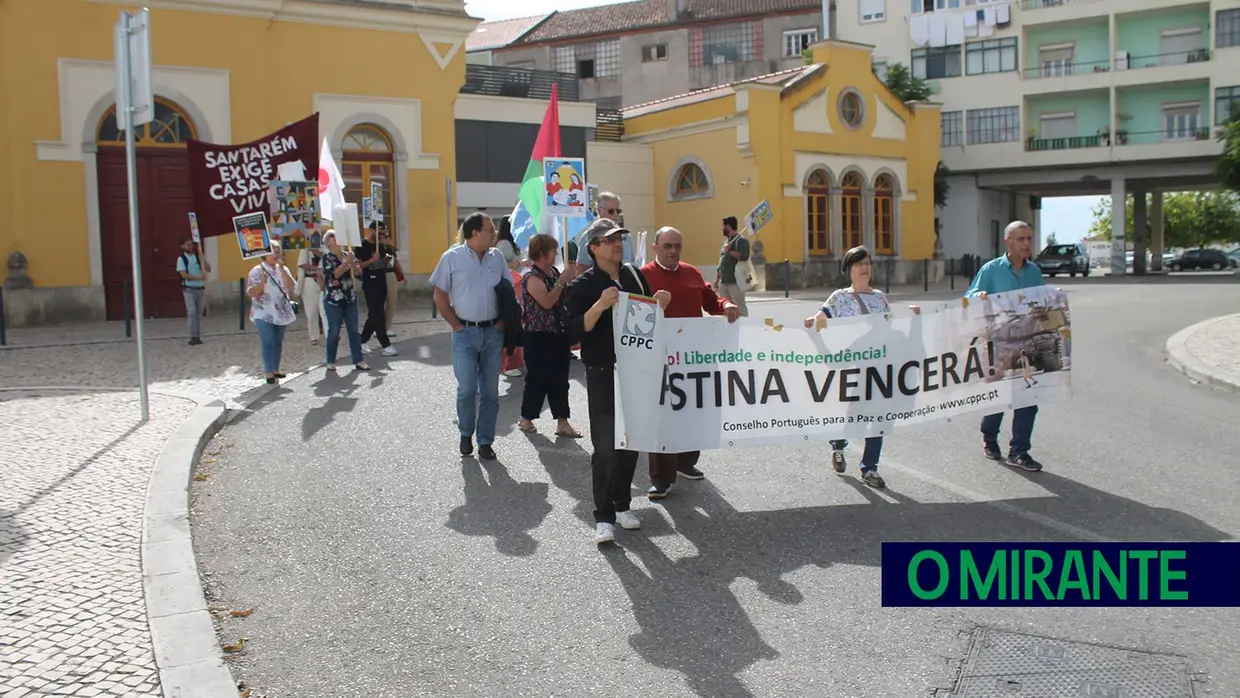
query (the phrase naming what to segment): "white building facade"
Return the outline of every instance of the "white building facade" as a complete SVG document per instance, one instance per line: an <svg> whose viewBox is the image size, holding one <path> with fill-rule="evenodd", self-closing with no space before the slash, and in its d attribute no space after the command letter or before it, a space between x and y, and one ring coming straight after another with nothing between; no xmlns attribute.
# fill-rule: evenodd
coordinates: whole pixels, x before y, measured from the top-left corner
<svg viewBox="0 0 1240 698"><path fill-rule="evenodd" d="M1232 0L859 0L837 5L835 23L841 39L873 45L875 69L881 76L889 64L901 63L932 86L934 100L942 103L942 160L951 171L947 206L939 211L942 248L946 257L998 255L1002 248L1002 229L1010 219L1024 219L1038 227L1042 197L1111 194L1116 202L1112 269L1125 269L1124 197L1134 195L1134 244L1140 272L1148 245L1155 270L1162 264L1161 192L1214 186L1213 168L1223 148L1215 133L1240 103L1240 72L1233 67L1240 54L1240 3Z"/></svg>

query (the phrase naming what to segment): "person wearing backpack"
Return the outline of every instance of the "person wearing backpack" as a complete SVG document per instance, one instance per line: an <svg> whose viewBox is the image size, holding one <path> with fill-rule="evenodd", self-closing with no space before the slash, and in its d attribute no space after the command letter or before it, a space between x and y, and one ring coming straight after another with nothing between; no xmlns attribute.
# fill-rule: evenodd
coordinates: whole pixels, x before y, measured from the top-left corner
<svg viewBox="0 0 1240 698"><path fill-rule="evenodd" d="M201 338L202 320L205 314L205 281L211 270L209 263L202 260L197 249L197 245L192 238L184 238L181 245L181 253L178 257L176 270L182 279L181 283L187 314L189 337L188 345L200 345L204 343Z"/></svg>
<svg viewBox="0 0 1240 698"><path fill-rule="evenodd" d="M616 523L626 530L640 529L642 523L630 510L632 484L639 452L615 449L615 374L616 362L612 310L618 301L620 291L654 297L664 309L672 298L667 290L654 293L642 272L634 266L623 262L625 239L630 232L605 217L594 222L581 237L594 264L569 285L567 309L570 337L581 342L581 359L586 369L587 404L593 453L591 457L596 544L614 543Z"/></svg>

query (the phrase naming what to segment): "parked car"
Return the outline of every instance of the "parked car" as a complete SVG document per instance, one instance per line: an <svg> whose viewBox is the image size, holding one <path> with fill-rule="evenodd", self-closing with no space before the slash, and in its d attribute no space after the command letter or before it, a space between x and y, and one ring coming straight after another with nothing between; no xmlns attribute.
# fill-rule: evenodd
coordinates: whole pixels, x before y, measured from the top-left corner
<svg viewBox="0 0 1240 698"><path fill-rule="evenodd" d="M1219 249L1199 249L1185 251L1181 256L1171 261L1168 268L1174 272L1189 270L1202 270L1207 269L1218 271L1229 268L1236 268L1238 262Z"/></svg>
<svg viewBox="0 0 1240 698"><path fill-rule="evenodd" d="M1084 246L1077 244L1058 244L1046 246L1034 261L1046 276L1053 277L1061 273L1067 273L1074 278L1079 273L1086 277L1090 275L1091 265Z"/></svg>

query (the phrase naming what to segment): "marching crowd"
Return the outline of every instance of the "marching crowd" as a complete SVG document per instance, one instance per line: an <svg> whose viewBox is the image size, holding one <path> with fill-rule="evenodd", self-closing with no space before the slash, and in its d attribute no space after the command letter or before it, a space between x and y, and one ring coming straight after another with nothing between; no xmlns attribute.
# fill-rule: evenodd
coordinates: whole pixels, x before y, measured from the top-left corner
<svg viewBox="0 0 1240 698"><path fill-rule="evenodd" d="M736 280L737 263L749 261L750 246L733 217L723 218L720 262L712 285L697 267L681 260L684 236L674 227L661 227L653 237L654 259L638 268L634 263L629 231L620 225L620 197L606 192L598 197L599 216L567 250L570 262L556 265L560 242L548 234L533 235L523 256L505 225L500 231L484 212L467 216L460 227L461 243L444 252L430 277L435 306L452 331L452 364L457 386L456 410L461 455L494 460L500 374L516 364L511 359L520 346L525 372L518 429L533 434L545 404L549 407L556 438L582 438L570 421L569 380L573 348L578 345L586 379L596 542L614 542L616 526L638 530L642 522L631 512L631 491L640 453L615 448L615 353L611 313L621 291L655 298L668 318L722 316L731 322L748 315L743 288ZM403 278L390 237L381 223L367 228L362 245L353 250L340 244L333 229L324 233L322 249L302 251L296 282L277 243L249 274L250 316L259 333L263 371L269 384L281 379L280 361L285 331L301 311L293 295L306 302L311 342L318 342L318 321L325 327L326 371L335 372L340 332L346 332L351 361L357 370L370 370L364 359L373 335L386 355L395 355L390 328L395 292L387 277ZM1015 220L1005 231L1007 253L982 266L965 295L979 297L1045 284L1041 272L1030 260L1033 234L1029 224ZM822 329L831 318L888 313L891 309L885 294L871 286L872 259L864 246L847 251L841 264L850 286L833 291L816 314L805 319L805 327ZM1001 412L983 417L981 425L984 456L1030 472L1043 468L1029 453L1037 406L1015 409L1007 451L1000 446ZM678 479L703 479L698 452L647 454L650 500L664 499ZM199 344L203 281L209 271L188 242L176 268L182 276L192 344ZM886 487L878 471L883 442L881 437L866 438L859 475L869 487ZM832 441L831 464L836 473L846 473L845 441ZM368 314L362 329L354 280L359 279Z"/></svg>

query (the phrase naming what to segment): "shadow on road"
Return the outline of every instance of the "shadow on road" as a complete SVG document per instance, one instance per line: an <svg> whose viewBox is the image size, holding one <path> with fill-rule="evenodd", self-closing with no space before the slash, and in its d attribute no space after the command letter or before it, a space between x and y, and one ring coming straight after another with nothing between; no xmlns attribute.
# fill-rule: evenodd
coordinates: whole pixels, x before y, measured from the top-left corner
<svg viewBox="0 0 1240 698"><path fill-rule="evenodd" d="M548 500L549 487L547 483L514 481L505 466L496 461L478 461L470 457L463 457L461 465L465 502L450 513L446 526L464 535L494 537L497 551L509 556L529 556L536 552L538 544L530 532L540 526L553 507Z"/></svg>
<svg viewBox="0 0 1240 698"><path fill-rule="evenodd" d="M643 511L643 531L620 533L619 545L602 551L629 597L640 631L629 639L631 647L649 664L681 673L695 695L712 696L753 696L740 677L750 665L780 657L749 619L731 588L736 580L750 580L769 600L791 606L803 602L802 591L783 578L805 567L829 568L833 565L880 567L882 541L987 541L1070 540L1064 535L986 503L921 503L890 488L881 495L849 477L840 481L858 491L868 502L860 504L744 512L736 510L710 482L681 484L661 503L672 524ZM1080 484L1051 473L1029 474L1027 479L1046 488L1050 496L1005 500L1009 505L1123 541L1218 541L1232 538L1189 514L1150 506ZM531 436L553 485L577 499L574 514L587 525L593 520L588 459L579 447L554 446L545 437ZM487 499L491 518L504 521L526 520L529 497ZM671 560L655 542L655 536L680 535L697 550L697 555ZM875 587L872 605L881 603Z"/></svg>

